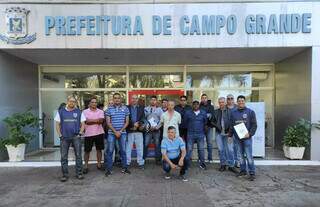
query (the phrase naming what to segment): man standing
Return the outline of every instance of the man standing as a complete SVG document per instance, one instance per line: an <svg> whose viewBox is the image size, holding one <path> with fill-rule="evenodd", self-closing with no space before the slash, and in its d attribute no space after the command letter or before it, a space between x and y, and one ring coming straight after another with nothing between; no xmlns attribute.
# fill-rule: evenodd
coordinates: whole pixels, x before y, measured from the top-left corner
<svg viewBox="0 0 320 207"><path fill-rule="evenodd" d="M187 104L187 97L183 95L184 96L180 96L180 104L175 106L174 110L181 114L181 123L179 127L179 131L180 137L182 137L187 143L187 126L185 124L184 120L184 116L186 113L186 112L190 110L191 112L192 108L188 105Z"/></svg>
<svg viewBox="0 0 320 207"><path fill-rule="evenodd" d="M84 154L85 166L83 172L85 174L87 174L89 170L88 169L88 165L91 149L92 151L93 144L95 144L97 156L97 167L100 171L102 168L101 162L102 158L102 151L104 148L104 130L102 125L105 119L103 111L97 108L97 98L93 96L90 100L89 104L89 108L83 111L84 116L86 117L85 128L85 139L84 143L85 147L84 146L85 156Z"/></svg>
<svg viewBox="0 0 320 207"><path fill-rule="evenodd" d="M240 167L240 157L241 157L239 144L239 140L234 138L233 136L234 145L233 143L234 147L233 146L234 150L234 155L235 165L236 167ZM227 108L231 111L235 110L237 109L237 105L235 104L234 97L232 94L228 94L227 97Z"/></svg>
<svg viewBox="0 0 320 207"><path fill-rule="evenodd" d="M57 113L54 119L56 123L56 130L60 138L61 165L62 171L62 176L60 180L63 182L67 181L69 177L68 170L68 153L70 145L72 144L74 151L76 159L76 177L79 179L83 179L82 171L83 165L82 160L81 145L81 137L84 131L84 123L86 119L79 109L76 106L76 99L72 96L68 96L67 100L67 104L65 108L61 108Z"/></svg>
<svg viewBox="0 0 320 207"><path fill-rule="evenodd" d="M162 114L161 119L160 121L163 126L163 137L167 136L167 131L169 126L174 126L176 130L177 128L178 130L180 123L181 125L181 115L177 112L174 110L175 104L175 102L173 101L169 101L168 104L168 110L164 113ZM180 137L179 131L176 131L176 136L179 137Z"/></svg>
<svg viewBox="0 0 320 207"><path fill-rule="evenodd" d="M226 169L227 163L228 165L228 169L233 172L236 173L235 167L233 146L233 138L228 136L230 125L230 119L231 111L226 107L225 98L221 96L218 100L219 108L215 110L214 117L213 115L212 123L216 129L216 142L218 147L219 153L220 163L220 167L219 171L225 171Z"/></svg>
<svg viewBox="0 0 320 207"><path fill-rule="evenodd" d="M162 159L163 159L162 164L164 172L165 170L166 176L165 174L165 179L169 179L171 178L170 173L171 169L176 170L176 169L180 169L180 178L184 181L188 181L185 176L186 171L187 167L187 162L185 158L186 156L186 149L185 144L181 137L177 136L176 135L176 128L172 126L170 126L167 131L167 135L163 138L161 145Z"/></svg>
<svg viewBox="0 0 320 207"><path fill-rule="evenodd" d="M168 109L168 99L164 98L163 100L162 98L161 104L161 108L163 112L166 112Z"/></svg>
<svg viewBox="0 0 320 207"><path fill-rule="evenodd" d="M231 122L230 135L234 135L237 140L238 138L240 145L241 158L240 161L240 171L238 175L237 176L239 177L247 175L247 167L250 175L248 180L253 181L255 178L255 167L252 152L252 137L255 133L257 128L257 124L255 112L245 106L245 97L241 95L237 97L237 102L238 106L237 109L232 111L231 114ZM237 125L242 123L244 123L248 131L244 138L240 139L234 128Z"/></svg>
<svg viewBox="0 0 320 207"><path fill-rule="evenodd" d="M119 143L120 152L122 168L122 173L127 174L131 174L127 167L126 154L125 149L126 151L126 140L127 136L126 129L129 123L129 111L127 107L121 103L121 97L119 93L114 93L113 98L114 104L107 109L106 113L106 121L109 129L107 136L107 149L105 155L106 161L107 159L106 166L106 171L105 175L109 177L112 173L113 159L113 154L115 146L115 142Z"/></svg>
<svg viewBox="0 0 320 207"><path fill-rule="evenodd" d="M213 147L213 126L211 122L209 121L212 119L214 112L214 107L210 104L212 103L208 100L208 96L206 94L202 94L201 99L200 109L205 111L206 113L208 122L207 122L206 141L207 145L208 159L209 163L213 163L213 151L212 153Z"/></svg>
<svg viewBox="0 0 320 207"><path fill-rule="evenodd" d="M200 161L199 166L200 168L205 170L206 168L205 162L204 147L205 132L207 125L207 119L206 112L202 110L200 110L200 106L198 101L193 101L192 107L192 111L187 111L184 118L185 125L188 129L187 134L187 158L188 162L191 162L193 147L194 143L197 142L198 154L199 159Z"/></svg>
<svg viewBox="0 0 320 207"><path fill-rule="evenodd" d="M145 108L144 113L145 111L145 117L147 122L145 138L144 145L144 158L145 160L148 154L148 147L152 140L154 140L155 146L155 156L156 162L160 164L161 163L161 159L160 138L160 129L161 125L160 122L161 116L163 112L161 108L157 106L157 98L156 96L152 96L150 100L150 104L149 106Z"/></svg>
<svg viewBox="0 0 320 207"><path fill-rule="evenodd" d="M143 123L145 115L144 114L144 107L138 104L139 100L137 95L133 95L131 99L131 105L128 106L130 114L129 117L129 124L127 130L128 135L128 139L126 147L127 163L128 166L130 166L131 160L132 148L134 143L135 143L137 155L137 161L140 169L144 169L143 148L144 148L143 143Z"/></svg>

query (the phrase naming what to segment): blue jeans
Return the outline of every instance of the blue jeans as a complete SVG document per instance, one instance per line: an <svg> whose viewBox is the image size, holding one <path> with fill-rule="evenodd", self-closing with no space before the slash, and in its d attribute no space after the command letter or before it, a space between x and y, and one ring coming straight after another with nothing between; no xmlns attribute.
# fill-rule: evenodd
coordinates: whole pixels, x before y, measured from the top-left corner
<svg viewBox="0 0 320 207"><path fill-rule="evenodd" d="M208 159L209 161L213 160L213 156L212 158L213 154L213 128L209 127L208 128L208 129L206 133L206 139L207 147L208 155Z"/></svg>
<svg viewBox="0 0 320 207"><path fill-rule="evenodd" d="M187 151L186 160L187 158L188 162L191 162L192 154L193 150L193 146L196 141L197 143L198 155L200 162L200 164L203 164L205 161L204 144L204 135L188 134L187 137ZM192 163L189 163L189 167L190 165Z"/></svg>
<svg viewBox="0 0 320 207"><path fill-rule="evenodd" d="M220 165L227 165L231 167L234 167L235 164L234 159L234 153L233 138L231 138L229 139L227 135L223 135L218 133L216 137L216 141L218 148L219 151Z"/></svg>
<svg viewBox="0 0 320 207"><path fill-rule="evenodd" d="M234 159L236 164L240 163L241 156L240 147L240 140L234 136L233 135L234 145Z"/></svg>
<svg viewBox="0 0 320 207"><path fill-rule="evenodd" d="M82 169L83 165L82 160L82 147L81 138L79 137L75 137L71 138L63 138L60 143L61 163L62 174L66 176L68 176L68 154L71 143L74 149L74 150L76 161L76 167L75 167L77 175L82 174Z"/></svg>
<svg viewBox="0 0 320 207"><path fill-rule="evenodd" d="M255 168L253 156L252 151L252 138L250 138L248 139L239 140L240 142L240 150L241 154L240 165L240 170L246 172L247 172L247 167L250 175L254 175L255 173Z"/></svg>
<svg viewBox="0 0 320 207"><path fill-rule="evenodd" d="M156 147L155 150L155 157L157 160L161 160L161 151L160 134L160 130L155 130L157 131L152 131L148 132L145 134L144 147L144 159L146 159L148 154L148 146L151 142L153 138L154 142L154 143Z"/></svg>
<svg viewBox="0 0 320 207"><path fill-rule="evenodd" d="M105 161L105 167L106 169L111 171L112 170L113 162L113 154L115 147L115 143L118 142L119 144L121 160L121 163L123 168L127 168L126 154L125 149L126 151L126 143L127 135L126 133L122 133L120 138L118 139L116 139L115 135L110 133L109 132L106 136L107 141L105 142L106 148L104 155L107 161L106 163Z"/></svg>
<svg viewBox="0 0 320 207"><path fill-rule="evenodd" d="M137 157L137 162L140 166L144 165L143 152L143 147L144 149L143 142L143 133L141 132L131 132L129 133L128 134L128 138L126 146L126 147L127 165L129 166L131 162L132 152L133 145L135 142L136 147Z"/></svg>

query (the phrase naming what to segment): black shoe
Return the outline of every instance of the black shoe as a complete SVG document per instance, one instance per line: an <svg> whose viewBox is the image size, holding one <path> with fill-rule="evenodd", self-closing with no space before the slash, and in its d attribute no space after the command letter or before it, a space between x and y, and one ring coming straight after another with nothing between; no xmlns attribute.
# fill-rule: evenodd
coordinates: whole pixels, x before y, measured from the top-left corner
<svg viewBox="0 0 320 207"><path fill-rule="evenodd" d="M219 169L220 173L221 172L226 170L226 166L225 165L221 165Z"/></svg>
<svg viewBox="0 0 320 207"><path fill-rule="evenodd" d="M112 175L112 171L108 170L106 170L105 175L107 177L111 175Z"/></svg>
<svg viewBox="0 0 320 207"><path fill-rule="evenodd" d="M100 166L97 165L97 169L103 171L104 171L104 167L102 165Z"/></svg>
<svg viewBox="0 0 320 207"><path fill-rule="evenodd" d="M182 181L184 182L188 182L188 179L184 176L186 175L181 175L179 176Z"/></svg>
<svg viewBox="0 0 320 207"><path fill-rule="evenodd" d="M69 177L65 175L63 175L60 179L61 182L66 182L67 181Z"/></svg>
<svg viewBox="0 0 320 207"><path fill-rule="evenodd" d="M254 174L250 174L249 179L248 177L249 181L254 181L255 179L255 175Z"/></svg>
<svg viewBox="0 0 320 207"><path fill-rule="evenodd" d="M85 177L81 174L80 174L76 176L78 178L76 179L83 180L84 178Z"/></svg>
<svg viewBox="0 0 320 207"><path fill-rule="evenodd" d="M146 169L145 168L145 166L143 165L139 165L139 169L142 170Z"/></svg>
<svg viewBox="0 0 320 207"><path fill-rule="evenodd" d="M228 170L232 172L237 174L238 172L235 167L229 167Z"/></svg>
<svg viewBox="0 0 320 207"><path fill-rule="evenodd" d="M207 168L205 164L206 163L203 163L198 166L203 170L206 170Z"/></svg>
<svg viewBox="0 0 320 207"><path fill-rule="evenodd" d="M124 168L120 171L124 174L131 174L131 172L127 169L129 168Z"/></svg>
<svg viewBox="0 0 320 207"><path fill-rule="evenodd" d="M84 168L83 170L83 174L87 174L89 171L89 169L88 168Z"/></svg>
<svg viewBox="0 0 320 207"><path fill-rule="evenodd" d="M240 171L236 176L238 177L242 177L247 175L248 174L244 171Z"/></svg>

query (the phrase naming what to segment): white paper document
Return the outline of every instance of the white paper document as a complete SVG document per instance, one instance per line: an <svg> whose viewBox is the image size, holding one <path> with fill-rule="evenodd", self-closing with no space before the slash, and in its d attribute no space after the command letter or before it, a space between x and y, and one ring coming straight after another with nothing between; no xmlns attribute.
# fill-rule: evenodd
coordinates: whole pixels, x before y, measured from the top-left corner
<svg viewBox="0 0 320 207"><path fill-rule="evenodd" d="M239 138L241 139L245 138L245 136L248 132L248 131L244 123L240 123L240 124L234 126L234 128Z"/></svg>
<svg viewBox="0 0 320 207"><path fill-rule="evenodd" d="M157 123L153 117L148 120L150 124L151 127L156 127L157 125Z"/></svg>

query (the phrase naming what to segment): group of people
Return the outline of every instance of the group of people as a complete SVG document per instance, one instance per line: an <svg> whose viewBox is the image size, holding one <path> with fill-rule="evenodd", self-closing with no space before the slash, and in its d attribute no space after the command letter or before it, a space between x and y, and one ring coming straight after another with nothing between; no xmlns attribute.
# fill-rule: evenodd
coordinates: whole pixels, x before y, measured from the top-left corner
<svg viewBox="0 0 320 207"><path fill-rule="evenodd" d="M219 108L215 109L206 94L202 94L200 102L196 100L192 102L192 106L187 105L187 96L181 96L177 106L173 100L162 99L160 107L156 96L152 96L147 107L139 103L138 95L132 95L127 106L123 104L120 93L114 93L108 108L104 111L98 108L98 102L96 97L91 98L87 109L81 112L76 105L76 99L72 96L68 96L66 106L59 109L55 117L56 129L61 141L60 149L61 153L62 183L69 179L68 166L68 152L71 145L74 149L76 160L76 175L78 179L84 179L83 175L89 172L88 166L90 153L94 144L97 152L97 169L104 171L106 176L111 176L114 163L115 148L118 149L121 161L122 173L127 174L131 173L129 169L132 162L132 150L135 145L139 169L143 170L145 166L145 161L148 156L149 144L154 142L155 148L155 159L157 164L161 164L165 174L165 179L171 179L170 172L178 169L180 177L183 181L187 181L186 173L191 165L193 147L197 142L198 162L200 169L206 170L205 157L205 141L207 145L207 159L209 163L213 163L213 136L215 128L220 161L220 171L230 170L240 177L249 174L249 180L255 180L255 168L252 153L252 138L257 128L255 112L245 106L245 97L241 95L237 97L237 104L234 103L234 97L230 95L218 98ZM239 137L233 126L244 123L248 131L245 137ZM82 159L82 146L81 137L84 137L84 167ZM102 153L104 149L104 163L102 163ZM240 172L235 168L240 167Z"/></svg>

